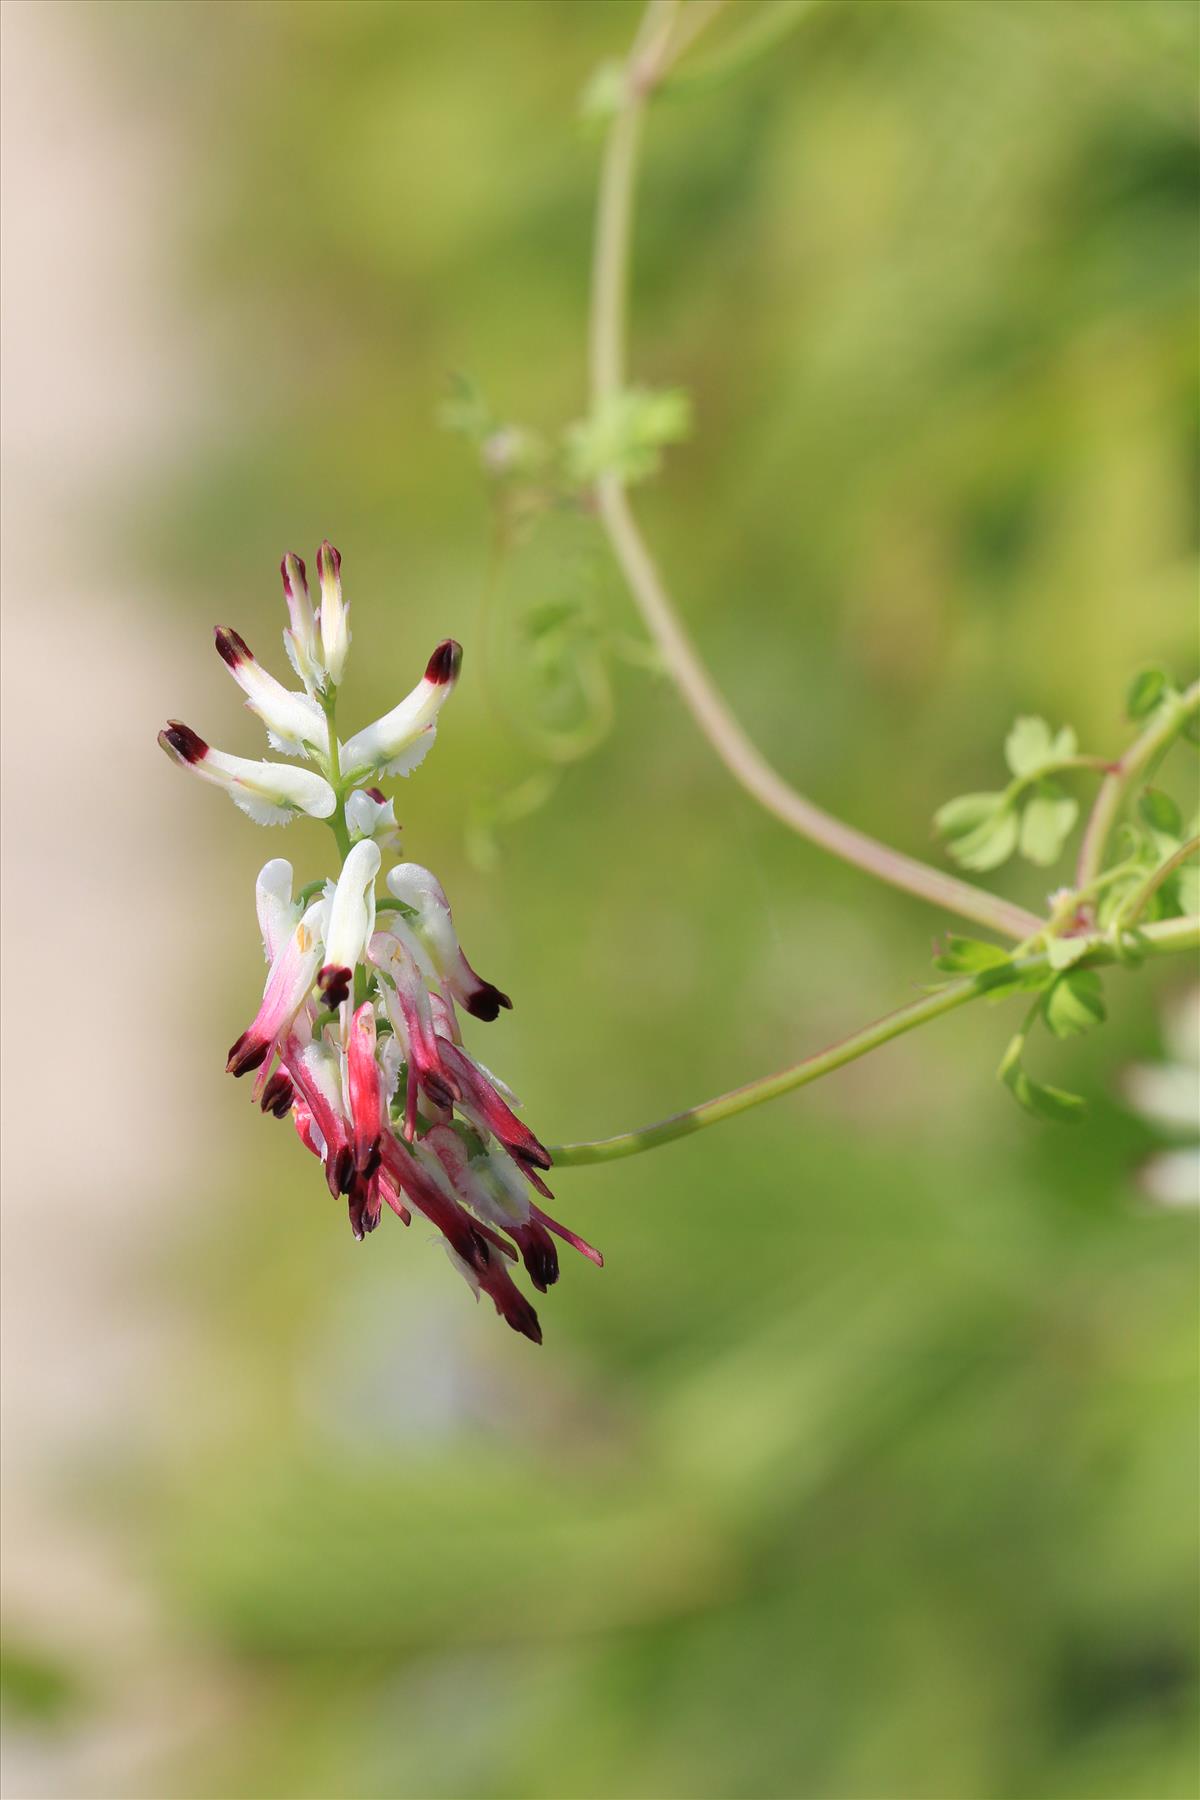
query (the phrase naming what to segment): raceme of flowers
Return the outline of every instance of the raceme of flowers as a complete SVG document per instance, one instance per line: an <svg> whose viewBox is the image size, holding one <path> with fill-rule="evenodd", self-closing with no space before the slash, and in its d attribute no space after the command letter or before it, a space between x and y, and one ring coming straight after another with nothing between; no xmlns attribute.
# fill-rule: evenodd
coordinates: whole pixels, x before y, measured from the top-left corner
<svg viewBox="0 0 1200 1800"><path fill-rule="evenodd" d="M420 682L393 710L342 743L335 731L336 694L350 645L349 608L342 591L340 554L326 541L318 551L319 605L312 605L303 560L288 554L281 566L289 620L283 644L303 691L287 688L264 669L235 630L217 628L215 646L277 751L308 763L248 760L216 750L188 726L172 719L158 740L177 765L222 788L257 824L286 824L302 813L329 823L343 858L336 880L313 882L296 894L291 864L270 860L257 878L256 910L268 972L259 1010L228 1051L229 1073L255 1076L253 1093L264 1113L291 1120L301 1142L320 1161L331 1195L345 1196L353 1234L360 1240L377 1227L385 1207L407 1225L417 1210L438 1229L452 1262L513 1329L540 1343L538 1315L508 1271L520 1256L535 1288L543 1292L558 1279L557 1236L600 1265L600 1253L541 1210L551 1156L517 1114L514 1095L467 1050L460 1026L459 1009L487 1022L512 1005L507 995L475 973L461 949L445 893L434 874L414 861L393 861L377 898L376 881L400 841L393 806L377 783L416 769L434 741L439 715L459 676L462 648L449 638L435 648Z"/></svg>

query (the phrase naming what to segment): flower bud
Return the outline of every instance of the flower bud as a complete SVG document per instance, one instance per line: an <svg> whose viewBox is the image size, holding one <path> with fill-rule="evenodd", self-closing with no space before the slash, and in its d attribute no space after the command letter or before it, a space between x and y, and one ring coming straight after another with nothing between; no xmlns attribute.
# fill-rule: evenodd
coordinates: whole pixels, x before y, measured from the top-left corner
<svg viewBox="0 0 1200 1800"><path fill-rule="evenodd" d="M399 842L399 827L395 818L394 801L385 799L379 788L369 789L357 789L346 798L345 815L352 840L372 839L383 848L392 848Z"/></svg>
<svg viewBox="0 0 1200 1800"><path fill-rule="evenodd" d="M290 551L283 558L280 567L290 624L283 634L286 655L309 695L315 694L323 684L325 671L320 659L320 649L316 622L309 594L304 560Z"/></svg>
<svg viewBox="0 0 1200 1800"><path fill-rule="evenodd" d="M330 684L335 687L341 683L350 642L348 608L343 600L341 577L341 555L328 540L323 540L318 553L318 570L321 592L319 615L322 656Z"/></svg>

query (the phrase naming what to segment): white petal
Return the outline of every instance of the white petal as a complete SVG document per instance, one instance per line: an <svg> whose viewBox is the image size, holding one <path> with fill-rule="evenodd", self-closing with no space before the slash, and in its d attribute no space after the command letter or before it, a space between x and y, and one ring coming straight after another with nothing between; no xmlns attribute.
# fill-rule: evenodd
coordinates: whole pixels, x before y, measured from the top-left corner
<svg viewBox="0 0 1200 1800"><path fill-rule="evenodd" d="M271 962L299 919L299 905L292 900L294 875L292 866L286 859L276 858L265 864L258 877L256 885L256 911L266 959Z"/></svg>
<svg viewBox="0 0 1200 1800"><path fill-rule="evenodd" d="M370 840L362 840L351 848L339 877L331 906L326 946L326 962L339 967L355 968L362 959L365 946L374 929L375 907L373 885L381 860L379 847Z"/></svg>

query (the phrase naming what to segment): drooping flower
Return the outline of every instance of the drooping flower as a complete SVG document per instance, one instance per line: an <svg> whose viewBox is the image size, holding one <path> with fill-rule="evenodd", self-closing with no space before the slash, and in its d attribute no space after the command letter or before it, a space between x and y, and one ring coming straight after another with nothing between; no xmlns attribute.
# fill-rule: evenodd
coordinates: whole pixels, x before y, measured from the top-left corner
<svg viewBox="0 0 1200 1800"><path fill-rule="evenodd" d="M416 863L405 862L392 869L386 880L393 896L416 914L416 929L451 997L475 1017L488 1021L496 1019L499 1009L511 1009L511 999L499 989L476 974L461 949L454 926L450 907L440 883L429 870Z"/></svg>
<svg viewBox="0 0 1200 1800"><path fill-rule="evenodd" d="M350 640L339 553L326 540L319 551L320 607L314 614L301 558L288 554L281 565L289 618L284 647L305 691L291 691L260 665L232 627L217 629L217 648L277 749L307 758L315 767L243 759L213 749L188 727L171 720L158 740L174 761L224 789L257 823L286 823L301 813L330 822L345 856L336 880L310 882L295 896L292 864L280 857L265 863L256 883L255 909L268 971L258 1012L230 1049L227 1067L236 1076L258 1071L253 1094L265 1114L291 1119L302 1144L321 1162L330 1194L344 1200L356 1239L374 1232L386 1208L407 1225L417 1211L436 1228L455 1267L516 1331L541 1343L538 1315L508 1270L522 1260L534 1287L544 1292L559 1278L557 1237L599 1265L600 1253L540 1209L532 1193L549 1199L550 1154L521 1118L515 1096L466 1048L457 1009L489 1022L512 1005L507 995L475 972L461 949L445 892L431 871L412 861L387 870L388 897L376 901L375 882L398 837L393 804L371 780L415 769L433 741L441 708L457 681L463 652L451 638L438 645L416 687L390 712L339 746L332 717Z"/></svg>

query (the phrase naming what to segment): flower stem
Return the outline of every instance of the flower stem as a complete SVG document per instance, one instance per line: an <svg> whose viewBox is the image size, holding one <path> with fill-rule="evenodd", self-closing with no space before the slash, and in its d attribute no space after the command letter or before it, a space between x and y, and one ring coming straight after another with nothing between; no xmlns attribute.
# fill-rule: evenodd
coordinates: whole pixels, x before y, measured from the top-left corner
<svg viewBox="0 0 1200 1800"><path fill-rule="evenodd" d="M622 480L611 472L600 477L596 491L597 509L616 559L670 675L698 727L735 779L769 812L810 841L889 884L1012 939L1023 940L1037 930L1041 921L1025 909L892 849L818 808L786 781L753 744L707 672L683 626L634 517ZM642 119L651 83L645 71L655 66L651 52L634 48L624 100L610 127L602 163L595 234L589 335L589 368L593 412L612 400L624 387L627 293L634 200ZM642 27L644 37L655 19L653 0Z"/></svg>
<svg viewBox="0 0 1200 1800"><path fill-rule="evenodd" d="M835 1045L781 1071L762 1078L651 1125L604 1139L563 1145L550 1149L555 1165L568 1167L599 1163L634 1155L693 1133L815 1081L916 1028L950 1012L1011 980L1011 970L1027 976L1050 967L1045 952L950 982L933 993L883 1017ZM1146 927L1141 936L1141 946L1146 955L1165 955L1200 948L1200 919L1174 919ZM1110 935L1097 934L1075 966L1102 966L1119 960L1117 946ZM1010 991L1022 991L1015 983Z"/></svg>
<svg viewBox="0 0 1200 1800"><path fill-rule="evenodd" d="M1129 746L1102 783L1083 833L1076 872L1076 888L1085 887L1099 873L1110 834L1131 786L1164 753L1189 719L1200 707L1200 681L1161 707L1143 733Z"/></svg>

